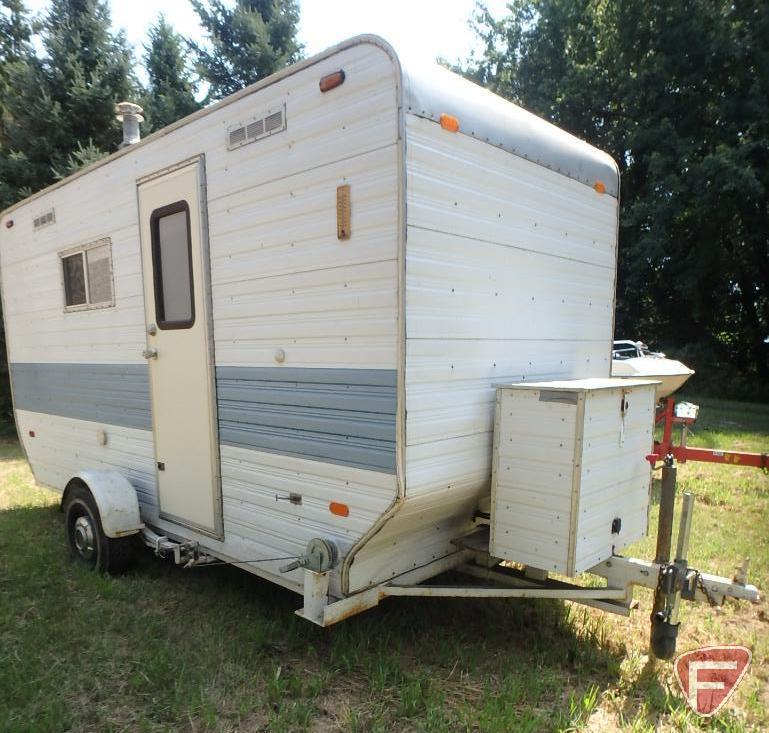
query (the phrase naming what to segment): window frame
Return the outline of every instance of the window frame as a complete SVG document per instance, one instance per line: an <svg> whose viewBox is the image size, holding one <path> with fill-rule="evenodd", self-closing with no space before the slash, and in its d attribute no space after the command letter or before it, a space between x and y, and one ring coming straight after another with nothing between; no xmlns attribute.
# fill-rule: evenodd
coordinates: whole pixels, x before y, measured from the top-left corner
<svg viewBox="0 0 769 733"><path fill-rule="evenodd" d="M65 313L102 309L115 306L115 298L114 277L112 255L112 242L110 237L103 237L98 239L60 251L58 255L60 262L60 275ZM109 300L101 301L94 303L90 302L90 288L87 253L91 250L105 246L108 248L109 279L111 296ZM80 254L83 265L84 283L86 299L85 303L73 305L67 305L67 285L64 267L64 259Z"/></svg>
<svg viewBox="0 0 769 733"><path fill-rule="evenodd" d="M155 319L157 327L162 330L177 330L193 328L196 320L195 297L195 284L193 268L190 207L186 200L180 200L153 210L150 216L151 254L152 264L153 289L155 304ZM190 318L183 320L176 320L170 321L164 318L164 305L160 248L159 225L160 219L184 211L186 219L187 243L187 251L189 267L190 311Z"/></svg>

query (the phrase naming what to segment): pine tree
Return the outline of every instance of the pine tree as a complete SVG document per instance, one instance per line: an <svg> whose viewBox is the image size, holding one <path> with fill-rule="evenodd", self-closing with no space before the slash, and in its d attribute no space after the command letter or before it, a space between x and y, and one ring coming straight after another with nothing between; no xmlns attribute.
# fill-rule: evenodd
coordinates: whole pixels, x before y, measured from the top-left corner
<svg viewBox="0 0 769 733"><path fill-rule="evenodd" d="M0 0L0 66L10 62L17 61L27 56L31 50L30 41L32 33L32 26L27 14L27 10L22 0Z"/></svg>
<svg viewBox="0 0 769 733"><path fill-rule="evenodd" d="M60 121L64 123L60 137L65 158L76 149L78 142L85 144L88 140L104 151L112 151L120 141L119 124L115 118L114 106L116 102L131 98L136 90L136 84L132 77L132 57L123 32L113 34L110 29L111 21L107 2L103 0L53 0L44 28L43 44L48 54L43 65L45 87L55 105L61 110Z"/></svg>
<svg viewBox="0 0 769 733"><path fill-rule="evenodd" d="M51 183L59 172L71 172L77 161L93 160L98 151L104 154L115 150L121 139L119 124L115 118L114 105L119 101L136 97L137 85L132 75L132 57L122 33L111 33L108 5L104 0L52 0L49 12L42 23L41 38L44 54L41 59L31 55L27 60L7 66L10 92L4 102L5 121L2 154L0 158L0 179L6 184L0 191L0 206L8 204ZM86 149L88 153L85 159L81 152Z"/></svg>
<svg viewBox="0 0 769 733"><path fill-rule="evenodd" d="M33 54L30 43L33 27L23 3L19 0L0 0L0 210L14 199L14 183L7 175L9 168L5 163L11 155L7 140L7 128L13 124L8 102L13 93L12 78ZM13 426L13 413L6 353L4 326L0 317L0 433L4 433Z"/></svg>
<svg viewBox="0 0 769 733"><path fill-rule="evenodd" d="M234 7L227 6L222 0L190 0L209 36L210 48L190 43L197 56L197 70L209 84L209 99L220 99L300 59L303 49L296 36L299 17L298 0L236 0Z"/></svg>
<svg viewBox="0 0 769 733"><path fill-rule="evenodd" d="M9 131L14 127L11 101L16 93L13 82L14 78L23 71L32 58L32 48L30 43L33 27L23 3L19 0L0 0L0 209L12 202L16 196L16 186L14 176L10 175L12 151L9 140Z"/></svg>
<svg viewBox="0 0 769 733"><path fill-rule="evenodd" d="M148 42L145 46L145 65L149 79L149 88L142 100L146 122L144 127L146 131L153 131L168 125L200 108L201 104L195 100L196 85L191 77L183 56L181 39L161 13L155 26L149 29Z"/></svg>

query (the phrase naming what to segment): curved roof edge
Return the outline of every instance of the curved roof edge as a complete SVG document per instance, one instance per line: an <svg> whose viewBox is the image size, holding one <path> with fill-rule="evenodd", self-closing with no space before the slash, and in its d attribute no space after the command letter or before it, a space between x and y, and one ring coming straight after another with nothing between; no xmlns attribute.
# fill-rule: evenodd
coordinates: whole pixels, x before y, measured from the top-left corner
<svg viewBox="0 0 769 733"><path fill-rule="evenodd" d="M373 34L364 34L347 39L322 52L283 69L209 106L195 112L149 135L138 143L121 149L63 179L0 211L1 216L90 172L120 157L127 155L189 123L220 109L348 48L363 44L375 45L389 55L401 77L404 110L413 114L437 121L443 113L454 114L460 121L460 133L469 135L593 187L597 179L605 184L606 192L617 198L619 194L619 175L617 166L611 157L596 148L516 105L436 64L404 63L402 55L385 39Z"/></svg>
<svg viewBox="0 0 769 733"><path fill-rule="evenodd" d="M0 217L27 203L61 187L73 180L82 176L125 155L130 155L151 142L165 136L179 128L208 115L243 98L313 65L341 51L359 45L368 44L377 46L390 56L396 68L400 74L399 57L389 43L380 37L372 34L365 34L349 38L315 55L284 68L208 106L198 110L148 135L135 144L118 149L95 162L56 182L12 204L0 212Z"/></svg>
<svg viewBox="0 0 769 733"><path fill-rule="evenodd" d="M436 121L445 113L458 117L461 132L495 146L592 187L600 180L610 195L619 198L619 172L615 161L607 154L552 124L474 83L438 65L410 65L403 63L404 106L407 112Z"/></svg>

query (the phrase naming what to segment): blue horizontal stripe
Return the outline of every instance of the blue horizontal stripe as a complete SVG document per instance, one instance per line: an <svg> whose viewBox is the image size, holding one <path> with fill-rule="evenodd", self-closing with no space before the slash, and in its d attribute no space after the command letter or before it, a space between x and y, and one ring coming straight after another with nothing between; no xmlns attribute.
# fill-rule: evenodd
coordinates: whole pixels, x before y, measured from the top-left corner
<svg viewBox="0 0 769 733"><path fill-rule="evenodd" d="M396 370L274 367L238 367L216 368L220 442L225 444L390 473L395 473L396 387ZM12 363L10 367L15 408L124 427L152 430L148 366L143 364Z"/></svg>
<svg viewBox="0 0 769 733"><path fill-rule="evenodd" d="M390 473L395 473L396 370L259 367L218 367L216 371L218 398L220 439L222 443Z"/></svg>
<svg viewBox="0 0 769 733"><path fill-rule="evenodd" d="M152 430L151 418L148 369L147 364L21 363L11 363L10 368L15 408L125 427Z"/></svg>

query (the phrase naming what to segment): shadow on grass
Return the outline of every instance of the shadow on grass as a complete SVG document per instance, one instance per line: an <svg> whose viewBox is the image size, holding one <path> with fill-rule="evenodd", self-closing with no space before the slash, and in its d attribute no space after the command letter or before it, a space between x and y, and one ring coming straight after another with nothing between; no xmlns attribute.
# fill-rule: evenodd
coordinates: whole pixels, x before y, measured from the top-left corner
<svg viewBox="0 0 769 733"><path fill-rule="evenodd" d="M329 629L319 629L293 615L301 603L300 596L233 566L218 566L184 570L142 551L133 570L115 578L81 571L66 556L62 516L55 505L11 508L0 512L0 685L6 701L0 705L0 729L25 730L20 721L35 719L36 731L104 728L130 718L173 721L182 714L197 720L211 704L216 715L232 706L253 706L252 714L268 718L266 730L304 730L308 721L324 717L336 721L353 715L369 729L401 730L406 719L418 729L534 730L564 728L590 713L579 703L586 689L610 685L618 676L624 648L609 638L602 622L573 606L545 601L394 599ZM95 706L86 710L75 703L80 696L92 696ZM304 702L301 716L286 700L286 694ZM122 682L116 688L93 682L117 676ZM65 679L54 670L71 669Z"/></svg>
<svg viewBox="0 0 769 733"><path fill-rule="evenodd" d="M621 712L622 719L632 724L632 730L657 730L662 716L667 715L672 730L696 730L701 729L727 731L734 733L747 731L744 720L727 712L712 720L696 716L689 708L679 688L674 689L660 681L660 666L666 664L649 658L635 679L623 689L626 693Z"/></svg>

